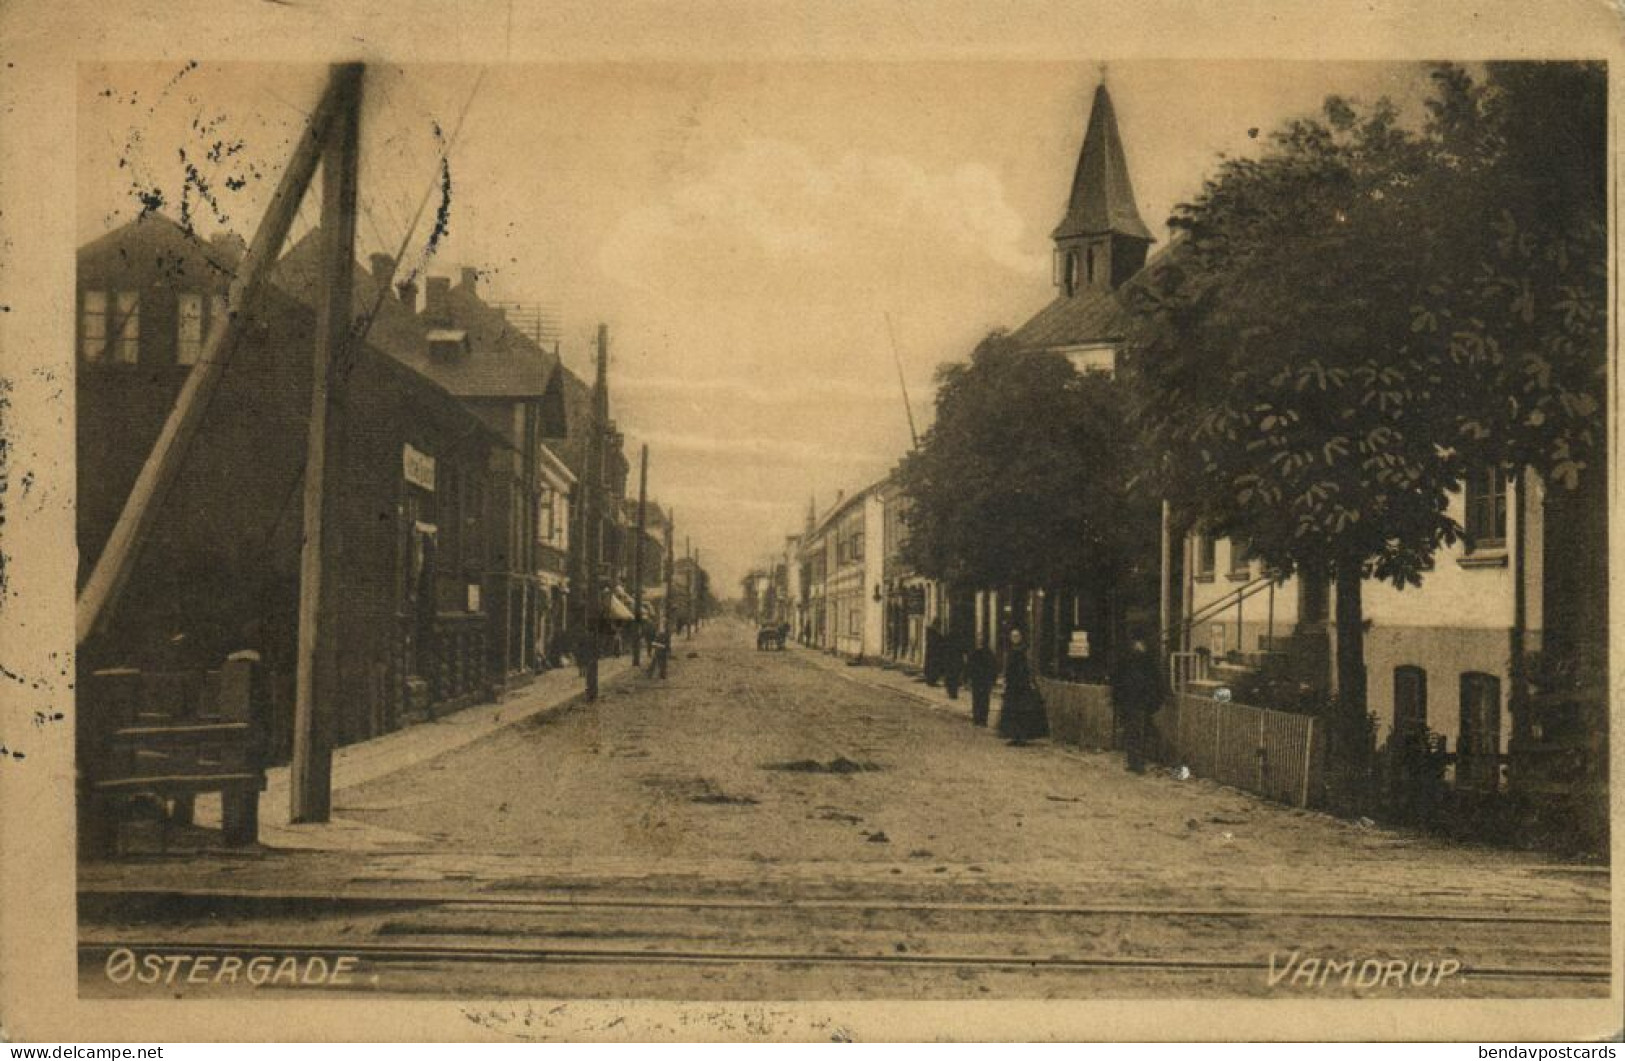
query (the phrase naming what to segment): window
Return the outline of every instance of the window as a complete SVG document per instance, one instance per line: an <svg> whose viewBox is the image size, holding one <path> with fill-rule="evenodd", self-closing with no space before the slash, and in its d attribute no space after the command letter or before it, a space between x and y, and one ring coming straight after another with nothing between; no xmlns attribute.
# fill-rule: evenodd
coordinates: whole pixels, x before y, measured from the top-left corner
<svg viewBox="0 0 1625 1061"><path fill-rule="evenodd" d="M134 292L117 292L111 330L117 337L113 350L115 361L126 364L136 364L139 359L139 296Z"/></svg>
<svg viewBox="0 0 1625 1061"><path fill-rule="evenodd" d="M861 608L851 608L848 612L848 634L854 636L861 635L862 631L862 612Z"/></svg>
<svg viewBox="0 0 1625 1061"><path fill-rule="evenodd" d="M177 330L176 363L184 365L194 365L201 358L205 336L204 297L199 293L180 293L177 298Z"/></svg>
<svg viewBox="0 0 1625 1061"><path fill-rule="evenodd" d="M850 540L850 559L855 562L863 560L864 556L864 533L861 531L857 531L852 536Z"/></svg>
<svg viewBox="0 0 1625 1061"><path fill-rule="evenodd" d="M81 314L81 357L87 361L101 361L106 354L107 326L107 293L103 291L87 291L83 295Z"/></svg>
<svg viewBox="0 0 1625 1061"><path fill-rule="evenodd" d="M1476 472L1468 477L1464 490L1466 505L1466 532L1471 549L1499 548L1505 545L1507 508L1505 475L1499 467Z"/></svg>
<svg viewBox="0 0 1625 1061"><path fill-rule="evenodd" d="M1075 293L1077 286L1078 261L1076 251L1057 252L1060 277L1060 283L1065 294L1069 296Z"/></svg>
<svg viewBox="0 0 1625 1061"><path fill-rule="evenodd" d="M1087 249L1086 256L1086 281L1091 285L1095 284L1096 270L1096 259L1095 248L1091 246Z"/></svg>
<svg viewBox="0 0 1625 1061"><path fill-rule="evenodd" d="M1245 576L1250 573L1251 557L1250 545L1245 539L1234 538L1230 539L1230 571L1232 575Z"/></svg>
<svg viewBox="0 0 1625 1061"><path fill-rule="evenodd" d="M1216 568L1216 539L1205 532L1196 534L1195 552L1196 556L1195 573L1198 578L1212 578Z"/></svg>
<svg viewBox="0 0 1625 1061"><path fill-rule="evenodd" d="M1401 739L1412 738L1426 734L1428 721L1427 710L1427 678L1425 669L1411 665L1402 665L1394 669L1393 681L1394 715L1394 731Z"/></svg>

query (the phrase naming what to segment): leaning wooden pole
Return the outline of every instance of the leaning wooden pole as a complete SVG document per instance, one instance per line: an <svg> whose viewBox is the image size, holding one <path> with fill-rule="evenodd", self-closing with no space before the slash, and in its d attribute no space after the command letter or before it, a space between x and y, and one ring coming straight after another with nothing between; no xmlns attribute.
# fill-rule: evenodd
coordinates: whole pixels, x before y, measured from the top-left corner
<svg viewBox="0 0 1625 1061"><path fill-rule="evenodd" d="M632 662L634 666L640 665L643 624L642 608L644 575L643 564L646 515L648 464L648 445L643 443L640 454L640 469L636 534L633 554L634 614L632 650Z"/></svg>
<svg viewBox="0 0 1625 1061"><path fill-rule="evenodd" d="M296 148L231 284L228 296L230 312L226 326L212 331L204 352L190 373L122 509L119 518L76 602L76 644L81 644L105 626L137 560L165 495L172 485L211 400L242 337L259 309L263 290L311 180L336 115L343 109L343 93L350 76L337 67Z"/></svg>
<svg viewBox="0 0 1625 1061"><path fill-rule="evenodd" d="M358 196L359 122L363 66L346 63L333 69L340 105L322 157L323 189L321 212L321 286L318 297L310 411L303 489L303 520L294 713L290 773L290 821L297 823L329 821L331 809L331 765L337 648L330 588L333 520L329 507L329 465L334 463L338 425L332 421L336 395L334 360L344 353L352 318L354 245Z"/></svg>

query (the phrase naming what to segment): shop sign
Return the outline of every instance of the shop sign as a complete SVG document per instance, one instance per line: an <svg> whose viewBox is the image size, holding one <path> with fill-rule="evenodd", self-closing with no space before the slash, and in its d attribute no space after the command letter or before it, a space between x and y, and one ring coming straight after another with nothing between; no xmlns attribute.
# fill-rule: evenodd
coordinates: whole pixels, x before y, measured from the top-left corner
<svg viewBox="0 0 1625 1061"><path fill-rule="evenodd" d="M435 458L418 450L408 443L403 445L403 470L406 481L427 491L433 492L435 488Z"/></svg>

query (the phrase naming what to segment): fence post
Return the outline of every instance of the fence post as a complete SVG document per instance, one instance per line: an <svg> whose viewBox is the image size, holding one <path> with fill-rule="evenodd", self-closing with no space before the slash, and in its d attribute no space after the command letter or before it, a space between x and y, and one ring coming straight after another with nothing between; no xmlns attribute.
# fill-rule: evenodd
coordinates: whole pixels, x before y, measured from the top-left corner
<svg viewBox="0 0 1625 1061"><path fill-rule="evenodd" d="M1220 752L1221 730L1224 705L1215 700L1210 700L1211 708L1213 715L1213 738L1210 746L1211 760L1211 767L1208 772L1210 777L1219 780L1221 757Z"/></svg>
<svg viewBox="0 0 1625 1061"><path fill-rule="evenodd" d="M1256 756L1257 777L1256 784L1256 791L1261 795L1265 794L1266 762L1267 749L1266 744L1266 725L1268 713L1265 709L1259 708L1258 738Z"/></svg>
<svg viewBox="0 0 1625 1061"><path fill-rule="evenodd" d="M255 707L255 677L259 659L256 653L244 652L229 657L220 671L219 712L222 718L234 722L246 722L251 727L244 753L245 772L259 774L263 768L262 749L265 735ZM259 784L247 787L222 789L221 796L223 842L229 846L244 846L256 843L258 836Z"/></svg>
<svg viewBox="0 0 1625 1061"><path fill-rule="evenodd" d="M87 856L106 856L115 853L118 837L117 800L99 793L95 785L112 771L112 734L132 716L140 701L142 673L126 667L96 671L79 689L76 698L78 736L77 767L79 778L77 817L79 847Z"/></svg>
<svg viewBox="0 0 1625 1061"><path fill-rule="evenodd" d="M1299 807L1307 807L1309 798L1310 782L1313 760L1313 744L1315 721L1314 717L1307 717Z"/></svg>

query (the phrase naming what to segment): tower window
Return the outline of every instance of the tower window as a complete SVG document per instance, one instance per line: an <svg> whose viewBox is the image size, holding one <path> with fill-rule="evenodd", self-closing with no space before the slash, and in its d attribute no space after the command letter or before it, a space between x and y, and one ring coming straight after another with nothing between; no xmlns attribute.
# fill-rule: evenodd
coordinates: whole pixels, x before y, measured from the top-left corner
<svg viewBox="0 0 1625 1061"><path fill-rule="evenodd" d="M1095 284L1096 262L1095 248L1090 246L1087 250L1086 265L1086 281L1091 285Z"/></svg>
<svg viewBox="0 0 1625 1061"><path fill-rule="evenodd" d="M1075 251L1069 251L1064 253L1062 285L1066 295L1071 296L1077 290L1077 275L1078 259Z"/></svg>

